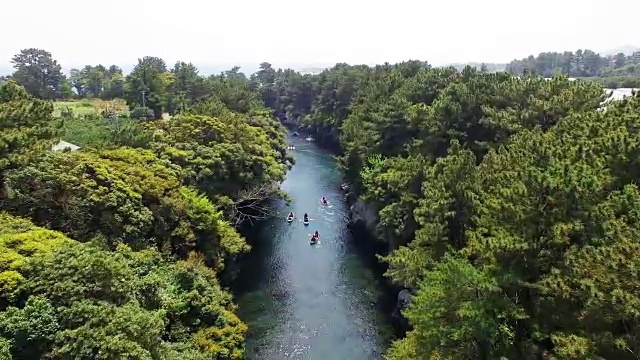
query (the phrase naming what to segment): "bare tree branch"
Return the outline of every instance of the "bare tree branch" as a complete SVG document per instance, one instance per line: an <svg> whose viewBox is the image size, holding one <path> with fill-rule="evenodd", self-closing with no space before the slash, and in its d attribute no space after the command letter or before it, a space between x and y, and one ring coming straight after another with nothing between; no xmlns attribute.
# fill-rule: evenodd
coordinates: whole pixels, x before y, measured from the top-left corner
<svg viewBox="0 0 640 360"><path fill-rule="evenodd" d="M263 220L274 215L274 209L268 204L268 201L273 198L274 194L277 193L277 184L262 184L241 191L233 198L235 199L232 206L232 217L237 227L243 222L248 221L252 224L256 221Z"/></svg>

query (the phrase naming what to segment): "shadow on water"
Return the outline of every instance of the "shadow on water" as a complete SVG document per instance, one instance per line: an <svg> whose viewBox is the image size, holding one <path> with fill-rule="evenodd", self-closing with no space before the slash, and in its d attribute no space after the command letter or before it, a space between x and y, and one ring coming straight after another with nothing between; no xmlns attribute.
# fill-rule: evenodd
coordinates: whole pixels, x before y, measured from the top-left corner
<svg viewBox="0 0 640 360"><path fill-rule="evenodd" d="M244 260L238 277L234 285L240 316L250 328L246 348L249 359L343 359L356 360L380 359L392 334L389 318L389 304L379 280L379 270L374 266L376 262L370 251L355 246L351 232L347 229L348 209L340 189L341 175L331 156L302 137L289 139L295 147L296 164L289 173L281 188L293 197L290 205L283 201L276 203L277 217L263 222L246 234L254 249ZM321 233L318 245L309 245L309 238L316 229ZM305 227L300 219L306 211L310 216L311 224ZM296 213L296 221L287 224L285 218L289 211ZM327 196L330 205L324 206L319 201L322 196Z"/></svg>

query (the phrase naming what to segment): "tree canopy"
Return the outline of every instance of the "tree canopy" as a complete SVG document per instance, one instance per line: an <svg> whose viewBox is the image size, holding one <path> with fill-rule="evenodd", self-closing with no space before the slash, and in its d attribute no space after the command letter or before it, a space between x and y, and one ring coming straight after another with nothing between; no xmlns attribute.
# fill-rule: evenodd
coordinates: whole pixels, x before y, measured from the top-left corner
<svg viewBox="0 0 640 360"><path fill-rule="evenodd" d="M89 359L243 359L246 327L236 315L231 294L219 284L219 276L229 277L224 266L251 248L235 228L245 220L269 217L268 200L281 195L278 189L286 171L285 130L260 103L258 93L249 88L249 79L235 71L209 79L200 78L195 67L180 62L174 76L159 58L145 57L122 91L131 96L139 89L146 89L153 118L170 108L174 116L169 120L139 119L134 113L115 112L109 107L96 113L77 114L69 106L56 113L51 103L36 98L12 79L0 85L0 179L2 183L0 212L0 355L3 359L62 358ZM115 68L98 67L87 67L71 82L83 96L109 98L108 91L117 92L109 81L122 72ZM53 143L70 135L83 143L77 151L51 151ZM185 92L181 105L172 109L177 92ZM132 96L130 105L134 110L140 106ZM208 88L190 88L206 81Z"/></svg>
<svg viewBox="0 0 640 360"><path fill-rule="evenodd" d="M0 127L2 131L0 135L0 178L5 170L18 167L26 163L35 152L45 149L52 144L57 133L56 122L52 115L53 108L51 104L34 98L13 81L9 81L0 85Z"/></svg>
<svg viewBox="0 0 640 360"><path fill-rule="evenodd" d="M158 250L150 249L137 252L125 245L118 246L114 252L90 243L79 243L57 232L37 227L27 221L2 213L0 217L1 226L0 243L3 251L0 296L5 302L0 313L0 336L3 340L3 359L52 358L104 359L122 358L143 359L241 359L243 351L242 344L246 327L234 314L230 296L221 289L212 270L206 267L202 259L195 254L183 261L174 262L167 260ZM7 307L6 300L12 300Z"/></svg>
<svg viewBox="0 0 640 360"><path fill-rule="evenodd" d="M66 77L62 72L61 66L52 56L52 54L45 50L32 48L22 50L12 58L12 62L16 71L12 75L12 79L24 87L28 92L41 99L49 100L65 98L71 96L71 87Z"/></svg>
<svg viewBox="0 0 640 360"><path fill-rule="evenodd" d="M634 284L637 280L638 222L637 152L640 115L640 96L600 108L606 94L598 83L555 77L549 80L531 73L522 77L467 68L432 68L423 62L411 61L393 65L386 64L374 67L339 65L314 76L264 69L259 87L284 122L304 128L326 143L339 145L340 160L353 195L379 209L375 235L392 250L380 258L388 264L387 276L414 294L411 304L404 312L412 327L404 338L395 342L386 355L388 359L491 359L495 358L636 359L639 349L637 313L640 293Z"/></svg>
<svg viewBox="0 0 640 360"><path fill-rule="evenodd" d="M605 105L602 83L551 75L558 73L582 78L627 74L637 55L604 57L588 51L543 55L512 63L507 72L490 72L488 67L436 68L421 60L371 66L339 64L314 76L262 63L258 72L248 77L237 67L217 75L202 76L193 64L179 61L170 69L161 58L144 56L126 77L118 67L90 66L74 71L67 82L49 52L28 48L15 57L16 73L0 87L0 358L153 359L242 359L246 326L236 317L231 295L218 281L230 262L251 248L235 228L243 222L269 217L268 200L277 197L289 162L282 123L305 130L335 149L352 197L376 208L375 238L390 250L379 257L388 267L386 277L413 294L411 304L403 311L412 328L387 351L387 359L636 359L640 351L640 292L637 287L640 216L639 164L640 96ZM67 107L57 113L49 100L65 98L71 86L82 97L109 99L123 95L129 111L106 108L92 114L80 114ZM68 135L83 142L79 151L49 151L55 141Z"/></svg>

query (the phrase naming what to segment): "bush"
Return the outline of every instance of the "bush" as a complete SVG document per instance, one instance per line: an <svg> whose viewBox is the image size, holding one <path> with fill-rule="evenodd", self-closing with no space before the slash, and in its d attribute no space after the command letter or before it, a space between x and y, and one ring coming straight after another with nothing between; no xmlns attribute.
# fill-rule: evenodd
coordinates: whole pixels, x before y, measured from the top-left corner
<svg viewBox="0 0 640 360"><path fill-rule="evenodd" d="M155 114L153 110L147 107L135 107L131 113L131 118L139 119L144 120L151 120L155 119Z"/></svg>

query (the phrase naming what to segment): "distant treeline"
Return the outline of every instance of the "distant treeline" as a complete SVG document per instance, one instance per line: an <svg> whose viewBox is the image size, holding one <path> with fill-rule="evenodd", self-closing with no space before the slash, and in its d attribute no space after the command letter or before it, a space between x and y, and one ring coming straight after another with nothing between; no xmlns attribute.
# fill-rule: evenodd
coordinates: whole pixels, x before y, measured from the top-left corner
<svg viewBox="0 0 640 360"><path fill-rule="evenodd" d="M82 68L72 68L68 77L62 71L61 65L53 58L50 52L40 49L31 48L22 50L11 59L15 70L12 75L0 77L0 82L11 78L21 85L30 93L39 98L48 100L78 98L99 98L107 100L125 97L127 79L135 73L135 67L131 74L125 76L122 69L116 65L87 65ZM475 67L484 72L497 72L506 71L515 75L522 75L526 73L535 74L546 77L561 75L578 78L591 78L608 88L633 87L640 87L640 50L629 55L622 53L604 56L588 49L575 51L555 52L545 52L505 64L495 63L462 63L449 65L460 71L467 66ZM178 62L173 69L158 69L162 72L171 72L176 76L176 70L185 65L194 69L193 64ZM239 73L239 67L234 67L234 72ZM170 76L165 80L172 81Z"/></svg>
<svg viewBox="0 0 640 360"><path fill-rule="evenodd" d="M534 74L546 77L551 77L555 75L564 75L577 78L594 80L608 88L625 88L640 87L640 50L628 55L621 53L614 55L603 56L591 50L581 49L574 52L570 51L560 52L544 52L536 56L531 55L526 58L511 61L507 64L493 63L467 63L450 65L460 71L467 65L490 72L506 71L515 75Z"/></svg>
<svg viewBox="0 0 640 360"><path fill-rule="evenodd" d="M572 77L604 77L608 78L627 77L640 77L640 51L637 51L630 55L619 53L615 55L603 56L591 50L586 49L573 52L569 51L561 52L549 52L541 53L535 57L532 55L524 59L511 61L506 67L506 71L514 74L521 75L526 72L534 73L542 76L549 77L558 74L566 75Z"/></svg>

